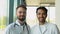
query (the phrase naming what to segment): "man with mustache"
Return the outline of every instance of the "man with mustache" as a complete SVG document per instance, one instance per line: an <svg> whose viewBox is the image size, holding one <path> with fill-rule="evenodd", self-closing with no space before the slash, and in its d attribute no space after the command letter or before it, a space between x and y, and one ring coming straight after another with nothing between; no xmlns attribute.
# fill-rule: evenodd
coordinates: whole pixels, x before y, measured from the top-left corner
<svg viewBox="0 0 60 34"><path fill-rule="evenodd" d="M38 7L36 10L36 13L39 23L35 25L35 26L31 28L31 34L60 34L58 28L55 24L50 23L46 21L47 13L48 10L44 7L40 6L42 7Z"/></svg>
<svg viewBox="0 0 60 34"><path fill-rule="evenodd" d="M27 24L26 21L26 11L27 9L25 5L20 5L18 6L17 6L16 10L16 14L17 18L16 22L12 23L6 28L5 33L6 34L29 34L30 28Z"/></svg>

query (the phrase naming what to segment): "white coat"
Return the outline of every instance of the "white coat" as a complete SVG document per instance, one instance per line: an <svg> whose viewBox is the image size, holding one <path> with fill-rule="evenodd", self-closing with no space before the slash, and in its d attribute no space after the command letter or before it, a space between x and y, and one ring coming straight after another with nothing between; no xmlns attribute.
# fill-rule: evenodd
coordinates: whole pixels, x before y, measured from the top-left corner
<svg viewBox="0 0 60 34"><path fill-rule="evenodd" d="M25 27L24 28L24 32L23 30L23 26L19 25L19 23L17 22L15 23L13 23L8 26L5 30L5 34L29 34L30 28L28 25L24 25Z"/></svg>
<svg viewBox="0 0 60 34"><path fill-rule="evenodd" d="M46 27L42 30L44 31L42 33L38 24L37 24L31 28L31 34L60 34L58 29L56 25L51 23L47 23L47 22L43 25Z"/></svg>

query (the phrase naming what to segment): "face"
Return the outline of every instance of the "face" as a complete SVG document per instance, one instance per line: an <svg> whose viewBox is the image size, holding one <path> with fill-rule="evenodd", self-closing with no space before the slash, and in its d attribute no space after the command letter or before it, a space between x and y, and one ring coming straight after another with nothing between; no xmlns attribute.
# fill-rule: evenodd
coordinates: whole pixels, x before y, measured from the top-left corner
<svg viewBox="0 0 60 34"><path fill-rule="evenodd" d="M37 17L40 23L41 22L45 22L47 15L44 10L40 9L39 9L37 13Z"/></svg>
<svg viewBox="0 0 60 34"><path fill-rule="evenodd" d="M20 7L17 9L17 10L16 14L18 19L22 21L24 21L26 17L26 10L24 8Z"/></svg>

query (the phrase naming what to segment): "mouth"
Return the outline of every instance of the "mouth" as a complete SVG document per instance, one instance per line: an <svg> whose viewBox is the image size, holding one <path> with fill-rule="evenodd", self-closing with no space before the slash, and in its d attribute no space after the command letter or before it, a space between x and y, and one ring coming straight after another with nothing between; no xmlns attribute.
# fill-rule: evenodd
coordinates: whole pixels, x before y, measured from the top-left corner
<svg viewBox="0 0 60 34"><path fill-rule="evenodd" d="M45 18L41 18L39 19L43 19Z"/></svg>
<svg viewBox="0 0 60 34"><path fill-rule="evenodd" d="M42 17L40 18L38 19L45 19Z"/></svg>
<svg viewBox="0 0 60 34"><path fill-rule="evenodd" d="M24 16L20 16L18 17L25 18L25 16Z"/></svg>
<svg viewBox="0 0 60 34"><path fill-rule="evenodd" d="M40 21L43 21L45 19L43 18L39 18Z"/></svg>

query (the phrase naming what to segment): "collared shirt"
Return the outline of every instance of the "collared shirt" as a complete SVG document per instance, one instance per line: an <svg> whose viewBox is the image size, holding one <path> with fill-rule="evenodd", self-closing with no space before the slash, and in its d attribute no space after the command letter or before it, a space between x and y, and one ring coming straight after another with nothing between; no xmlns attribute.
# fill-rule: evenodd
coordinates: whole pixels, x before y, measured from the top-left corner
<svg viewBox="0 0 60 34"><path fill-rule="evenodd" d="M5 30L5 34L30 34L28 33L29 29L29 26L27 25L21 25L18 21L17 19L16 22L10 24L10 26L9 24ZM23 31L23 26L25 26L24 29Z"/></svg>

